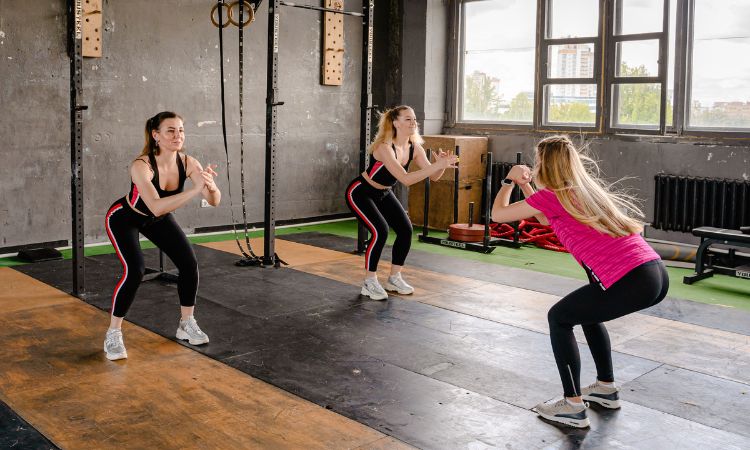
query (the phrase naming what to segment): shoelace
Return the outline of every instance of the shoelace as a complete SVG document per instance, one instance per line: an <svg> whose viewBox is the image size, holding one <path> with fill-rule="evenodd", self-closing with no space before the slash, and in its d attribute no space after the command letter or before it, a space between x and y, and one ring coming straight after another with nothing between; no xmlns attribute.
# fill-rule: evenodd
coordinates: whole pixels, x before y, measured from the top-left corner
<svg viewBox="0 0 750 450"><path fill-rule="evenodd" d="M185 327L186 331L187 331L192 334L195 334L199 336L203 335L203 334L202 330L198 327L197 322L193 319L189 319L186 324Z"/></svg>
<svg viewBox="0 0 750 450"><path fill-rule="evenodd" d="M114 346L118 346L123 345L122 342L122 332L118 330L108 334L106 338L106 342L108 347Z"/></svg>

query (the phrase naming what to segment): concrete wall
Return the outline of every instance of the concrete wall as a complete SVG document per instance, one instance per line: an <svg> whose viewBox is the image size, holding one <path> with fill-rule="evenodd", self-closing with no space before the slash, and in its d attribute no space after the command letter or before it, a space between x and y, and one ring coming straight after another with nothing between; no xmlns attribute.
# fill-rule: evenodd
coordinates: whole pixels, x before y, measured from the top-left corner
<svg viewBox="0 0 750 450"><path fill-rule="evenodd" d="M102 220L109 204L126 193L129 186L128 166L143 146L143 130L146 119L161 110L174 110L185 117L186 151L204 163L217 163L224 197L220 208L200 208L197 200L175 213L184 230L230 224L229 198L227 194L226 161L222 144L219 87L218 31L209 20L210 3L203 0L104 1L103 58L84 58L84 103L90 107L84 114L84 181L86 242L106 241ZM69 61L66 52L66 8L64 0L47 1L43 3L0 0L0 103L5 111L0 117L0 147L4 163L0 169L0 248L40 242L70 239ZM279 99L287 103L279 108L276 220L303 218L347 212L342 193L349 180L356 175L358 165L362 27L359 19L345 18L345 79L342 87L320 85L322 13L294 8L281 8ZM249 223L263 221L263 197L267 14L268 2L263 2L255 22L245 30L244 136L245 146L245 185ZM241 216L238 110L237 27L225 28L225 72L232 189L236 219ZM346 1L347 10L361 10L361 0Z"/></svg>
<svg viewBox="0 0 750 450"><path fill-rule="evenodd" d="M448 30L446 26L448 18L448 2L444 0L410 0L405 3L403 21L403 55L402 59L403 81L403 103L413 107L417 118L420 123L423 134L440 134L445 118L445 103L448 55L446 50L448 45Z"/></svg>

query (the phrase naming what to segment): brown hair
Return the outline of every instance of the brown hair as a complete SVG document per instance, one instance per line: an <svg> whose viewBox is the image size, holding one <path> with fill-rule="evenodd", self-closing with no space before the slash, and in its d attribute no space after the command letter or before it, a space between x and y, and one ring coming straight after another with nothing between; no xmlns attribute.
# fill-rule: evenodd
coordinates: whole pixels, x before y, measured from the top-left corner
<svg viewBox="0 0 750 450"><path fill-rule="evenodd" d="M176 118L183 120L181 116L173 112L167 111L163 111L148 119L145 126L145 143L140 156L145 156L151 154L158 155L160 151L152 135L152 131L158 130L160 125L165 119Z"/></svg>

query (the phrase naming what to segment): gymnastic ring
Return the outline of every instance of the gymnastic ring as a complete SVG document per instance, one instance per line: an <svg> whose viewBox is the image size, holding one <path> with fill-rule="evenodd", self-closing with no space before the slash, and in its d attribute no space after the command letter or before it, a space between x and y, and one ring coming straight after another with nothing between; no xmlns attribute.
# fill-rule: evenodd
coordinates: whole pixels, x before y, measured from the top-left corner
<svg viewBox="0 0 750 450"><path fill-rule="evenodd" d="M234 19L234 15L233 10L234 6L241 5L238 7L245 7L248 11L248 19L242 23L242 28L246 27L255 20L255 16L254 11L251 5L248 1L244 0L239 0L233 2L229 4L228 12L229 22L236 26L240 27L239 22Z"/></svg>
<svg viewBox="0 0 750 450"><path fill-rule="evenodd" d="M219 6L224 7L227 12L226 16L229 17L231 16L231 5L223 2L217 2L212 9L210 14L211 20L214 26L218 28L220 25L214 17L215 12L218 10ZM221 28L225 28L230 25L232 19L228 19L230 20L222 24Z"/></svg>

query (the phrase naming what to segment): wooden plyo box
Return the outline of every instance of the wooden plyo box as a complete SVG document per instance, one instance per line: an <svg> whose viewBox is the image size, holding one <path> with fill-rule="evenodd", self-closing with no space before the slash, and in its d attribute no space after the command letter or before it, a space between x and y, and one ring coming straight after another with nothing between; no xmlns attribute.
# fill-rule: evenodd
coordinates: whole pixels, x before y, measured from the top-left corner
<svg viewBox="0 0 750 450"><path fill-rule="evenodd" d="M454 182L450 180L442 180L430 183L430 200L428 228L446 231L449 225L454 223L453 216ZM482 195L483 179L474 179L476 180L459 181L458 206L458 223L468 223L468 211L470 202L474 202L473 223L479 223L482 210ZM424 190L425 182L423 181L410 186L408 200L408 211L412 224L423 227L424 205Z"/></svg>
<svg viewBox="0 0 750 450"><path fill-rule="evenodd" d="M488 137L470 136L427 135L423 137L425 141L422 148L431 149L433 153L437 153L441 149L447 153L454 153L456 146L460 146L459 165L458 173L460 181L480 179L484 178L486 174L486 170L488 146ZM439 181L448 180L454 180L456 171L452 169L447 169ZM418 169L415 163L410 166L411 171ZM434 161L433 157L430 161Z"/></svg>

